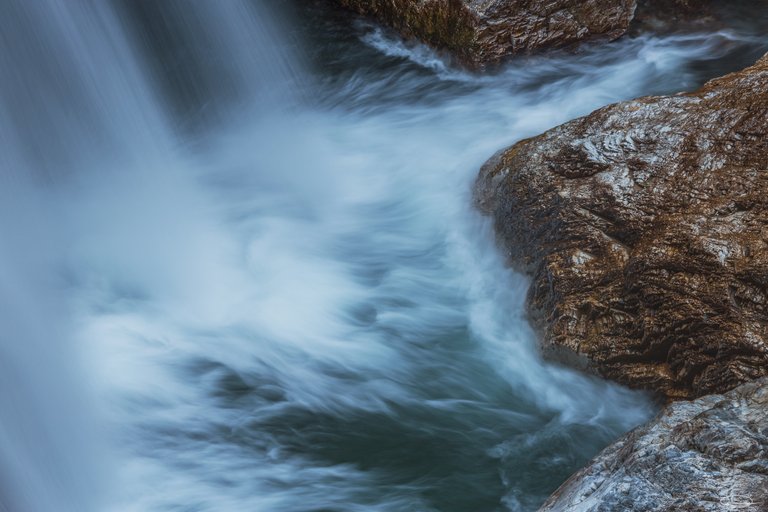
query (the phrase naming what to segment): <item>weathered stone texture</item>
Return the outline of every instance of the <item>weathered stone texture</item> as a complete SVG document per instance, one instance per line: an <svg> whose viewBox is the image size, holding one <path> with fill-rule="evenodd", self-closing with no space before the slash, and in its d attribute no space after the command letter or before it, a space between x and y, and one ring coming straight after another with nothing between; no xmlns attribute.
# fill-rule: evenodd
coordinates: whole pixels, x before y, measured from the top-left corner
<svg viewBox="0 0 768 512"><path fill-rule="evenodd" d="M374 16L409 37L416 37L436 48L448 50L466 64L476 67L497 63L507 55L541 49L564 46L581 41L597 38L613 39L625 33L633 16L636 4L635 0L368 0L335 0L340 4L366 15Z"/></svg>
<svg viewBox="0 0 768 512"><path fill-rule="evenodd" d="M724 511L759 512L768 510L768 379L742 385L725 395L712 395L690 402L678 402L669 406L651 423L632 432L602 452L584 469L574 475L551 496L539 512L720 512Z"/></svg>
<svg viewBox="0 0 768 512"><path fill-rule="evenodd" d="M768 374L768 55L751 68L711 81L695 93L664 97L648 97L609 106L502 151L484 166L475 188L479 207L493 216L498 237L513 264L534 276L529 298L530 312L542 330L544 353L583 365L606 377L631 386L659 391L671 398L689 398L726 390Z"/></svg>

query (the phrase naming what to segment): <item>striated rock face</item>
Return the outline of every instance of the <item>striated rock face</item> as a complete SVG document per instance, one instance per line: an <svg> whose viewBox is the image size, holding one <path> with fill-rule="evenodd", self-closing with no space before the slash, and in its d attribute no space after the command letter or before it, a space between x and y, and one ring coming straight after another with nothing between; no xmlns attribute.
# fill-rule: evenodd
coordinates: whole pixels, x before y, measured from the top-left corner
<svg viewBox="0 0 768 512"><path fill-rule="evenodd" d="M534 276L529 296L530 314L542 330L544 353L631 386L655 390L675 399L726 391L743 382L768 375L768 55L752 67L710 82L695 93L664 97L650 97L608 106L499 153L483 167L475 189L478 206L493 217L498 237L511 262Z"/></svg>
<svg viewBox="0 0 768 512"><path fill-rule="evenodd" d="M598 37L615 38L625 34L634 13L637 0L368 0L335 0L341 4L366 15L371 15L392 26L408 37L416 37L437 48L448 50L466 64L475 67L496 63L506 55L546 48L559 47Z"/></svg>
<svg viewBox="0 0 768 512"><path fill-rule="evenodd" d="M678 402L668 407L650 424L632 432L599 454L591 463L561 486L539 512L679 512L768 511L768 379L741 386L725 395L711 395L692 402Z"/></svg>

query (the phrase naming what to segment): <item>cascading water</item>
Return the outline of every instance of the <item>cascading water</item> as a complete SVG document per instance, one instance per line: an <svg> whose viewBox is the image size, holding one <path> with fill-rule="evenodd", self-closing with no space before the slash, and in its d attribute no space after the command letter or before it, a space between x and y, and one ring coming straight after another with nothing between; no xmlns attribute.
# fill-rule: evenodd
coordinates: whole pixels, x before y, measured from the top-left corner
<svg viewBox="0 0 768 512"><path fill-rule="evenodd" d="M264 1L10 1L0 6L0 61L8 72L0 80L0 162L3 166L0 196L0 320L3 326L0 407L0 509L12 511L428 511L533 510L563 480L619 434L646 419L654 410L646 396L540 361L523 311L527 280L504 268L488 223L471 209L470 186L482 161L504 146L618 99L691 88L726 65L733 52L766 48L747 28L734 32L632 38L572 55L559 54L519 59L501 74L479 78L449 69L431 52L364 24L349 25L332 10L301 0L294 20Z"/></svg>

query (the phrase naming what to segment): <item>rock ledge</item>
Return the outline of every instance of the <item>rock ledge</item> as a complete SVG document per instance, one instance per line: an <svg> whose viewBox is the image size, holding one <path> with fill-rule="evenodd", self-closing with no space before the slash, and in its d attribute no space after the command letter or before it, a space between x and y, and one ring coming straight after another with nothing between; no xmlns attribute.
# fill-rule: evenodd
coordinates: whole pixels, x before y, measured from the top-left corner
<svg viewBox="0 0 768 512"><path fill-rule="evenodd" d="M612 105L515 145L492 158L482 169L475 188L476 204L494 219L497 235L512 264L534 276L528 302L532 317L542 332L543 352L632 387L655 390L671 398L688 398L726 391L742 383L768 375L768 55L752 67L712 81L695 93L663 97L649 97Z"/></svg>
<svg viewBox="0 0 768 512"><path fill-rule="evenodd" d="M507 55L569 45L578 42L598 38L614 39L624 34L628 28L636 7L636 0L418 0L334 0L340 4L365 15L373 16L398 30L407 37L415 37L438 49L448 50L467 66L478 68L497 63Z"/></svg>

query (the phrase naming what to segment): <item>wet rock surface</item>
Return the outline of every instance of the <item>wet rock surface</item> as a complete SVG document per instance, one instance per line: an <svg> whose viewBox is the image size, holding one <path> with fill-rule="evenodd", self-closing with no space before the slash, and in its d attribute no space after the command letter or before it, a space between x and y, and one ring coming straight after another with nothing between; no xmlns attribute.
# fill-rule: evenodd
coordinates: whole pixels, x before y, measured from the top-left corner
<svg viewBox="0 0 768 512"><path fill-rule="evenodd" d="M677 511L720 512L725 510L744 511L768 511L768 379L743 385L724 395L712 395L690 402L677 402L669 406L651 423L630 433L599 454L588 466L569 479L541 508L541 512L626 512Z"/></svg>
<svg viewBox="0 0 768 512"><path fill-rule="evenodd" d="M529 295L529 312L541 331L544 354L633 387L655 390L671 398L690 398L724 391L768 374L768 55L748 69L711 81L695 93L664 97L648 97L609 106L502 151L484 166L476 185L476 200L481 209L493 216L498 237L512 264L534 276Z"/></svg>
<svg viewBox="0 0 768 512"><path fill-rule="evenodd" d="M636 0L421 0L335 0L340 4L366 15L372 16L395 28L408 37L415 37L439 49L448 50L467 66L476 67L497 63L507 55L554 47L560 47L595 38L613 39L623 35L628 28L636 7Z"/></svg>

